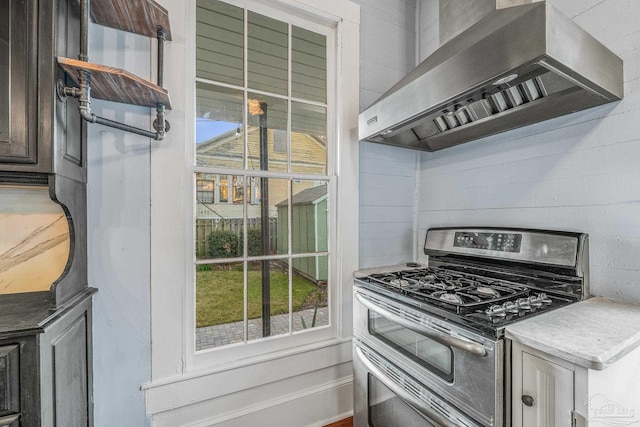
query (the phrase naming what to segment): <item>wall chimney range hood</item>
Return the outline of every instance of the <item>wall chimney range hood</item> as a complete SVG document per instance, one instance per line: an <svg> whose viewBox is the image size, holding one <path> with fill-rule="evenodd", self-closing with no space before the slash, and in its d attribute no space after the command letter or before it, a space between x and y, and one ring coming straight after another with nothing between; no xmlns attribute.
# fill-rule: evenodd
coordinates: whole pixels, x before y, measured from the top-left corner
<svg viewBox="0 0 640 427"><path fill-rule="evenodd" d="M519 127L622 99L623 95L623 61L546 1L531 4L498 9L443 45L361 114L359 118L359 139L368 141L429 151L435 151Z"/></svg>

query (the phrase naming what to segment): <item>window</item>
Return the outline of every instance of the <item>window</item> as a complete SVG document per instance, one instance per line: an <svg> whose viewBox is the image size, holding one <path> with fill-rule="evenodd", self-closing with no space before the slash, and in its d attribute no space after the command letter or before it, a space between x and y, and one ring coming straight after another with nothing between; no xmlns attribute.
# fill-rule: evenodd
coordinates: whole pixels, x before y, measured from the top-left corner
<svg viewBox="0 0 640 427"><path fill-rule="evenodd" d="M215 181L212 174L198 174L196 183L197 187L197 199L198 203L209 204L214 203L214 199Z"/></svg>
<svg viewBox="0 0 640 427"><path fill-rule="evenodd" d="M218 188L219 192L219 196L218 201L221 203L228 203L229 201L229 180L227 175L221 175L219 180L220 184Z"/></svg>
<svg viewBox="0 0 640 427"><path fill-rule="evenodd" d="M249 178L245 188L243 176L231 176L231 185L233 197L230 201L228 196L230 183L228 176L215 174L196 173L196 200L198 204L207 205L225 203L243 204L244 200L244 195L245 189L248 196L247 203L251 204L255 204L259 203L259 190L256 178L254 177Z"/></svg>
<svg viewBox="0 0 640 427"><path fill-rule="evenodd" d="M247 344L273 337L307 333L330 325L330 274L332 254L329 238L332 227L330 210L335 199L329 143L328 116L331 109L328 94L328 36L283 18L276 18L217 0L198 0L196 34L196 128L193 169L196 184L194 265L195 283L196 350L216 349L233 344Z"/></svg>
<svg viewBox="0 0 640 427"><path fill-rule="evenodd" d="M353 271L358 268L358 160L357 125L358 119L359 7L350 1L280 0L227 0L222 4L240 7L242 26L248 25L249 10L288 24L288 53L298 42L292 37L297 28L326 37L326 101L305 97L295 93L297 64L287 68L291 89L286 96L273 91L262 94L284 100L287 106L286 153L270 156L269 170L261 170L254 150L260 146L250 133L248 93L263 92L244 83L249 56L245 51L247 31L226 39L239 41L241 60L226 59L222 67L204 67L202 61L196 61L197 20L211 22L211 15L196 8L197 2L166 2L172 18L173 41L166 46L165 80L172 97L173 110L169 113L172 129L164 143L154 145L150 152L151 232L151 346L152 382L144 386L147 411L156 421L172 424L216 424L243 419L245 413L263 408L298 406L303 409L315 407L315 397L332 394L342 398L348 388L352 324L351 308ZM271 337L244 338L245 318L261 319L261 271L248 264L260 266L265 259L272 284L294 268L327 268L327 325L303 328L291 308L290 332L278 334L272 326ZM216 299L215 294L197 293L197 273L215 269L227 271L227 289L239 292L226 294L227 300L236 303L239 313L226 313L239 319L241 335L234 344L211 343L196 332L197 302L204 298ZM194 253L195 242L206 251L207 239L199 240L196 229L208 236L217 219L226 222L225 229L242 235L242 256L230 255L235 248L230 243L215 257ZM280 220L289 233L270 232L268 241L271 255L256 255L255 250L262 250L262 233L250 230L260 225L261 200L284 182L286 197L269 197L269 227L277 227ZM322 214L326 208L327 243L319 241L316 253L297 231L312 211ZM213 204L196 204L198 173L212 175L216 185ZM241 176L251 184L251 201L247 190L243 204L232 204L233 176ZM224 117L226 123L214 137L196 133L202 123L211 124L216 117ZM241 113L236 115L231 102L205 106L203 94L212 93L222 101L230 101L239 91ZM301 110L327 123L323 133L298 118ZM326 163L318 165L308 161L312 152L325 152ZM303 191L324 191L328 194L292 207L290 202L308 201L313 195ZM243 70L239 78L226 72L234 63ZM270 122L266 134L268 142L273 130L286 128ZM289 295L299 292L298 282L292 280ZM216 200L226 187L228 202ZM304 129L310 143L295 134ZM132 217L128 223L138 226L139 218ZM287 212L286 225L284 215L274 216L278 210ZM299 378L305 382L303 400ZM262 187L263 178L268 178L268 188ZM237 49L227 46L226 53L233 53ZM209 214L200 216L199 205ZM233 6L226 15L235 14ZM214 416L205 422L202 416Z"/></svg>

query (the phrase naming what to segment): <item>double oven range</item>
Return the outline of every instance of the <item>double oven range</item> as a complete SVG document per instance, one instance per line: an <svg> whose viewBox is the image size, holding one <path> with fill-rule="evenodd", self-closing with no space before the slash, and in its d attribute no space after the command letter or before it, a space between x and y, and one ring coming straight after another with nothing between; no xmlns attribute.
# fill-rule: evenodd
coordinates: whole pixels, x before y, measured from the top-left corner
<svg viewBox="0 0 640 427"><path fill-rule="evenodd" d="M510 424L510 344L504 337L504 328L510 324L583 299L588 296L588 236L578 233L521 229L464 228L432 228L427 231L424 250L428 257L428 267L412 264L396 269L371 269L368 273L356 274L354 292L354 426L392 427L421 426L501 426Z"/></svg>

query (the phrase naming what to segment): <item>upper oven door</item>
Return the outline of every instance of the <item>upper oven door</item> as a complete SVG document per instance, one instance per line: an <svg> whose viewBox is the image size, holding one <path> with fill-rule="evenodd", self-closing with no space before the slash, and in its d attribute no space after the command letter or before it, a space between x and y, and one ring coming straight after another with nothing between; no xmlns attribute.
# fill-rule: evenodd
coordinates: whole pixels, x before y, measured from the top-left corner
<svg viewBox="0 0 640 427"><path fill-rule="evenodd" d="M439 395L486 426L501 425L503 418L503 341L487 338L371 291L356 286L354 302L354 334L357 339L369 346Z"/></svg>

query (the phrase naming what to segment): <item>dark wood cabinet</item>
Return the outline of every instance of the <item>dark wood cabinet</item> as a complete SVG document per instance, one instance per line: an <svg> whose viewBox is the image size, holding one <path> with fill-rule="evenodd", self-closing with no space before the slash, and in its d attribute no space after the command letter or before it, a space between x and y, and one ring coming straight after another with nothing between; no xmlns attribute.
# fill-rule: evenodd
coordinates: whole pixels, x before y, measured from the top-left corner
<svg viewBox="0 0 640 427"><path fill-rule="evenodd" d="M67 75L56 63L55 56L77 57L79 49L80 17L77 5L71 0L3 0L0 4L0 171L16 172L54 173L81 182L86 182L86 126L77 114L77 102L74 98L61 99L56 96L57 80L67 83Z"/></svg>
<svg viewBox="0 0 640 427"><path fill-rule="evenodd" d="M0 426L11 426L17 423L20 415L19 360L19 348L17 344L0 345Z"/></svg>
<svg viewBox="0 0 640 427"><path fill-rule="evenodd" d="M24 25L29 22L37 22L37 2L25 0L7 0L0 3L0 162L28 165L35 165L37 161L37 142L35 120L30 120L30 116L36 112L38 86L33 83L37 81L37 48L38 42L37 27L33 25Z"/></svg>
<svg viewBox="0 0 640 427"><path fill-rule="evenodd" d="M50 291L20 294L0 295L0 427L92 427L92 341L91 296L95 290L88 287L87 272L86 141L87 125L78 112L77 90L72 88L80 70L91 72L92 93L104 99L149 106L156 109L159 126L155 137L164 136L164 108L170 109L169 93L160 86L146 81L123 71L78 60L82 27L86 36L87 25L81 25L80 8L87 4L76 0L0 0L0 184L47 186L52 200L62 206L69 225L70 255L63 273L50 287ZM165 39L172 39L167 11L153 0L94 0L91 5L92 19L97 23L152 37L158 36L159 57ZM115 95L100 88L101 79L108 85L116 81ZM59 96L58 87L69 89L60 91L66 96ZM132 127L114 127L130 131Z"/></svg>
<svg viewBox="0 0 640 427"><path fill-rule="evenodd" d="M0 309L4 310L0 315L0 402L0 427L46 427L50 426L85 427L92 425L91 391L92 387L91 350L91 291L87 290L79 295L73 304L54 312L49 311L49 293L43 292L2 296L0 300Z"/></svg>
<svg viewBox="0 0 640 427"><path fill-rule="evenodd" d="M78 57L80 49L80 12L77 0L1 0L0 5L0 184L48 186L51 199L61 205L66 214L72 241L69 261L63 275L51 286L51 309L62 306L78 292L87 287L86 226L86 123L79 117L77 100L72 97L58 97L57 84L68 85L71 81L68 75L57 63L56 56Z"/></svg>

